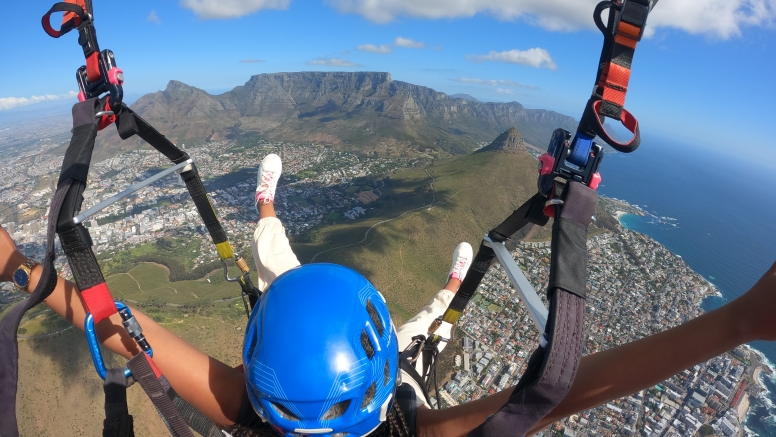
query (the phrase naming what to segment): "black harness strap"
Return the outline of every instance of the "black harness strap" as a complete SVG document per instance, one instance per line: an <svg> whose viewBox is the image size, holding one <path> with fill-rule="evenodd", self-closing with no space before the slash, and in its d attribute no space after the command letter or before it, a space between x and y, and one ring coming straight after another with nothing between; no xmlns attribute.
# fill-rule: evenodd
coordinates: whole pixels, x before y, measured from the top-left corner
<svg viewBox="0 0 776 437"><path fill-rule="evenodd" d="M239 281L243 294L251 298L252 304L258 296L259 292L252 283L249 274L250 269L242 259L236 256L234 251L211 203L195 165L191 164L184 169L181 176L196 207L202 220L205 225L218 252L223 261L234 258L243 273ZM116 124L119 135L124 140L136 135L145 141L177 165L189 159L189 155L179 149L141 117L124 104L117 118Z"/></svg>
<svg viewBox="0 0 776 437"><path fill-rule="evenodd" d="M442 317L442 320L451 324L456 324L488 270L493 265L496 256L494 250L483 240L473 260L471 266L448 308ZM487 234L494 242L504 242L525 226L532 223L543 227L550 219L543 213L544 203L547 199L541 194L537 193L517 209L503 222Z"/></svg>
<svg viewBox="0 0 776 437"><path fill-rule="evenodd" d="M203 414L179 396L171 386L164 376L161 376L160 382L176 409L188 426L199 434L204 437L224 437L222 430Z"/></svg>
<svg viewBox="0 0 776 437"><path fill-rule="evenodd" d="M545 331L547 346L538 348L530 359L526 371L505 405L485 422L468 435L475 437L514 435L524 435L566 397L576 374L581 357L582 343L584 336L584 319L587 253L586 245L588 228L595 209L597 196L595 191L577 182L568 182L562 196L564 204L555 208L561 209L553 225L552 253L561 255L552 257L548 297L550 302L549 315Z"/></svg>
<svg viewBox="0 0 776 437"><path fill-rule="evenodd" d="M134 378L141 386L149 397L160 414L169 430L174 437L193 437L193 433L175 407L172 401L165 391L160 381L161 374L157 375L153 368L146 354L142 353L132 358L128 363L128 367L131 371Z"/></svg>
<svg viewBox="0 0 776 437"><path fill-rule="evenodd" d="M72 179L58 186L52 201L47 230L47 239L46 256L42 262L43 272L35 289L30 297L10 310L0 321L0 373L0 426L0 437L18 437L19 433L16 415L16 403L18 384L18 345L17 332L22 318L25 313L48 297L54 290L57 279L57 274L54 265L55 255L54 237L56 230L56 219L65 196L69 190Z"/></svg>
<svg viewBox="0 0 776 437"><path fill-rule="evenodd" d="M106 378L104 382L105 406L106 419L104 420L103 437L134 437L133 424L133 418L128 411L126 393L128 382L123 369L107 369Z"/></svg>

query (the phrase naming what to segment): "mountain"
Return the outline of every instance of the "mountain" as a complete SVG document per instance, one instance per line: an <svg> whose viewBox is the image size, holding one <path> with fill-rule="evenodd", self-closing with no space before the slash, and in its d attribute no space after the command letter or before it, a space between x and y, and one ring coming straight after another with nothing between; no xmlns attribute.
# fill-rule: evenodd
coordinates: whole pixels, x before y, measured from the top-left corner
<svg viewBox="0 0 776 437"><path fill-rule="evenodd" d="M514 126L503 133L487 146L479 150L478 152L498 151L503 151L507 153L515 153L526 152L525 142L521 134Z"/></svg>
<svg viewBox="0 0 776 437"><path fill-rule="evenodd" d="M480 102L479 100L472 96L468 94L462 93L457 93L459 94L454 94L449 96L450 98L455 99L461 99L473 102Z"/></svg>
<svg viewBox="0 0 776 437"><path fill-rule="evenodd" d="M418 151L434 151L459 154L472 150L477 143L488 141L510 127L517 127L530 144L544 145L555 128L562 127L572 130L577 126L573 118L551 111L524 108L520 103L486 103L454 98L429 88L391 79L390 73L370 72L300 72L255 75L243 85L221 95L212 95L202 90L177 81L170 81L165 90L143 96L132 105L133 109L176 143L218 140L246 133L256 133L268 139L317 143L389 154L406 153L408 147ZM104 142L107 151L125 150L136 146L138 140L123 145L114 134Z"/></svg>

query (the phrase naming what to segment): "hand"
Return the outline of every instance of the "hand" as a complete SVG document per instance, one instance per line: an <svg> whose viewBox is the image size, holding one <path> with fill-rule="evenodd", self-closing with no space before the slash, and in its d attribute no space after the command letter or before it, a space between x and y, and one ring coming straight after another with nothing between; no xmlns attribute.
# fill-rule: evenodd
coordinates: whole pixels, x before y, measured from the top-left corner
<svg viewBox="0 0 776 437"><path fill-rule="evenodd" d="M771 267L752 288L739 299L734 302L739 304L738 311L739 315L745 324L745 328L751 338L758 340L776 341L776 318L773 317L776 312L776 262Z"/></svg>
<svg viewBox="0 0 776 437"><path fill-rule="evenodd" d="M8 233L4 228L0 227L0 282L12 281L13 272L27 259L18 249L15 243Z"/></svg>

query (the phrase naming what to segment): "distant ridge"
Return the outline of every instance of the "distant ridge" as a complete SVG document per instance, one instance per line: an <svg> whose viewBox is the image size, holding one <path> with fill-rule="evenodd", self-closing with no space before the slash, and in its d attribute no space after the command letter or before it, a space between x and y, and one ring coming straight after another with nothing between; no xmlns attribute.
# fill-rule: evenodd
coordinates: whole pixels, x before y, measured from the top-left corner
<svg viewBox="0 0 776 437"><path fill-rule="evenodd" d="M462 99L467 101L476 102L480 102L478 99L468 94L462 93L457 93L459 94L454 94L449 96L450 98L455 99Z"/></svg>
<svg viewBox="0 0 776 437"><path fill-rule="evenodd" d="M520 153L526 151L525 141L517 128L512 127L503 133L487 146L479 150L478 152L498 151L503 151L507 153Z"/></svg>
<svg viewBox="0 0 776 437"><path fill-rule="evenodd" d="M297 72L254 75L243 85L223 94L213 95L178 81L170 81L165 90L143 96L132 105L133 109L175 143L192 143L221 140L252 131L267 139L316 143L353 149L362 152L375 151L389 155L403 155L409 151L460 154L473 150L476 144L488 141L508 128L516 126L528 143L546 144L555 128L561 127L571 130L577 126L573 118L551 111L525 108L519 103L484 103L455 98L429 88L394 80L387 72ZM138 142L120 142L115 134L104 140L97 152L113 155L119 150L136 148Z"/></svg>

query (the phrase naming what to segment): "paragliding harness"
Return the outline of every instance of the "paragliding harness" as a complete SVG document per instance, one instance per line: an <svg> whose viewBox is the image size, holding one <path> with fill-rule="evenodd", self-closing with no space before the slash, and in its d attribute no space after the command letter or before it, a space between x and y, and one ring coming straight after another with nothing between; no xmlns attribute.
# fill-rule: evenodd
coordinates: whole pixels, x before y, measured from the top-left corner
<svg viewBox="0 0 776 437"><path fill-rule="evenodd" d="M56 191L52 200L48 220L46 256L42 263L43 273L37 286L28 299L12 309L0 323L0 410L0 436L18 437L18 426L15 414L18 373L17 329L24 313L47 298L54 290L57 280L54 262L56 258L54 236L58 235L88 312L84 325L93 361L99 375L105 380L106 412L103 436L133 436L133 418L127 413L126 388L133 381L138 381L151 399L172 434L179 437L193 436L190 426L205 437L224 436L221 430L177 395L154 363L152 348L128 307L112 298L92 248L92 241L83 221L116 201L165 176L177 172L183 180L221 258L227 280L239 283L246 309L258 300L259 292L251 283L249 266L233 249L211 203L193 160L123 103L123 72L117 67L113 53L109 50L100 51L97 42L90 0L69 0L65 3L56 3L43 18L43 26L48 34L56 38L77 28L87 64L78 69L79 101L73 108L73 135L65 155ZM172 161L173 167L134 186L84 212L80 212L97 131L115 123L122 140L137 135ZM125 330L138 346L139 352L124 369L105 369L94 325L116 313L120 314ZM50 15L56 12L65 12L61 29L55 30L50 23ZM240 268L241 275L236 278L228 278L226 262L231 260Z"/></svg>
<svg viewBox="0 0 776 437"><path fill-rule="evenodd" d="M526 369L505 405L468 435L477 436L524 435L565 398L575 377L581 356L584 333L584 315L586 292L587 230L595 212L597 195L596 190L601 181L598 169L605 151L594 140L597 135L619 152L630 153L641 143L638 122L624 107L634 51L643 34L647 16L658 0L617 0L601 2L596 8L594 18L605 39L593 93L587 104L575 136L562 129L554 130L547 152L539 158L538 192L515 211L503 222L486 234L464 280L445 313L430 325L427 336L417 336L401 355L400 367L428 391L430 377L436 382L436 359L440 342L451 341L435 333L443 323L456 324L489 268L498 260L515 286L541 336L539 346L529 359ZM549 311L503 244L527 224L543 226L553 217L549 282L547 288ZM616 142L602 125L606 117L618 120L634 135L628 142ZM604 25L600 15L609 8L608 24ZM423 371L418 373L415 365L422 355ZM438 386L436 390L437 405L441 405Z"/></svg>

